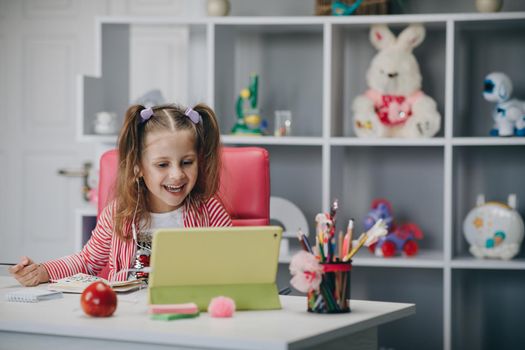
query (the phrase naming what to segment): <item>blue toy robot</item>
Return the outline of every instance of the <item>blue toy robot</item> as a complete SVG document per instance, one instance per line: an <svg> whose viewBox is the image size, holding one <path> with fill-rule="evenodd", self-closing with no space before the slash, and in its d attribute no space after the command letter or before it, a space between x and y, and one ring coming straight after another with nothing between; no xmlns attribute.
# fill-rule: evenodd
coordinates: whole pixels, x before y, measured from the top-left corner
<svg viewBox="0 0 525 350"><path fill-rule="evenodd" d="M496 106L493 111L492 115L494 120L494 126L490 133L491 136L525 136L525 103L519 100L510 98L512 93L513 87L512 83L508 76L503 73L495 72L485 76L483 95L486 100L491 102L495 102Z"/></svg>

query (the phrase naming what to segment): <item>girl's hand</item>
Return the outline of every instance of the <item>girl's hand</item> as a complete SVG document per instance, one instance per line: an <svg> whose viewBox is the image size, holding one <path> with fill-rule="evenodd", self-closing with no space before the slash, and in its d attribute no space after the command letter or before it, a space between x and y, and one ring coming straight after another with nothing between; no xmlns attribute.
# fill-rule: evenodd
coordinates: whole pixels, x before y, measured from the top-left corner
<svg viewBox="0 0 525 350"><path fill-rule="evenodd" d="M17 265L12 266L8 270L11 275L21 284L24 286L35 286L41 283L49 282L49 276L46 269L41 265L35 263L28 257L24 256Z"/></svg>

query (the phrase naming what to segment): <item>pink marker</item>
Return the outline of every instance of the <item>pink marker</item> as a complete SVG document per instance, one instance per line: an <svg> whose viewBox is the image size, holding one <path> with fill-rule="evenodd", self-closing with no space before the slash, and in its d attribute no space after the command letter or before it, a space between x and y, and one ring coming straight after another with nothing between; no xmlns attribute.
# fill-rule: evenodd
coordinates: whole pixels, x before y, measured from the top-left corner
<svg viewBox="0 0 525 350"><path fill-rule="evenodd" d="M149 305L149 313L152 314L194 314L198 312L198 306L194 303L186 303L184 304L155 304Z"/></svg>

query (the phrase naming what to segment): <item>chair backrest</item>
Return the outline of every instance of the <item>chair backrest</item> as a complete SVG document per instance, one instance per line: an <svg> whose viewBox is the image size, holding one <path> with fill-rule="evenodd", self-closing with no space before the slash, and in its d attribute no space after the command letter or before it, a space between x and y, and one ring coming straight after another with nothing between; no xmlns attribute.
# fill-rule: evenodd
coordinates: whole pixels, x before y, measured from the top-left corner
<svg viewBox="0 0 525 350"><path fill-rule="evenodd" d="M219 195L232 219L234 226L255 226L268 225L270 220L270 189L269 156L267 150L259 147L242 147L238 148L230 147L223 147L222 152L221 182L220 184Z"/></svg>
<svg viewBox="0 0 525 350"><path fill-rule="evenodd" d="M219 192L219 196L231 217L234 226L256 226L269 224L270 181L269 177L269 156L267 150L257 147L222 147L222 156L221 180ZM107 204L115 190L115 184L118 166L118 151L114 149L106 152L102 155L100 160L98 192L98 214Z"/></svg>

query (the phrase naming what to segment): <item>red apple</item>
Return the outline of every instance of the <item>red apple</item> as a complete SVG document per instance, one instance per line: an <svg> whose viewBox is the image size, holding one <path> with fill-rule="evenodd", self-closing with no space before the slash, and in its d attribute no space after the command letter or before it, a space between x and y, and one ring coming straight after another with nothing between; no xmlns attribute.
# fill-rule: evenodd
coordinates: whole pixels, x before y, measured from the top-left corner
<svg viewBox="0 0 525 350"><path fill-rule="evenodd" d="M87 315L97 317L108 317L112 315L116 309L117 305L117 298L116 294L110 286L100 281L93 283L86 287L81 296L81 304L82 308Z"/></svg>

